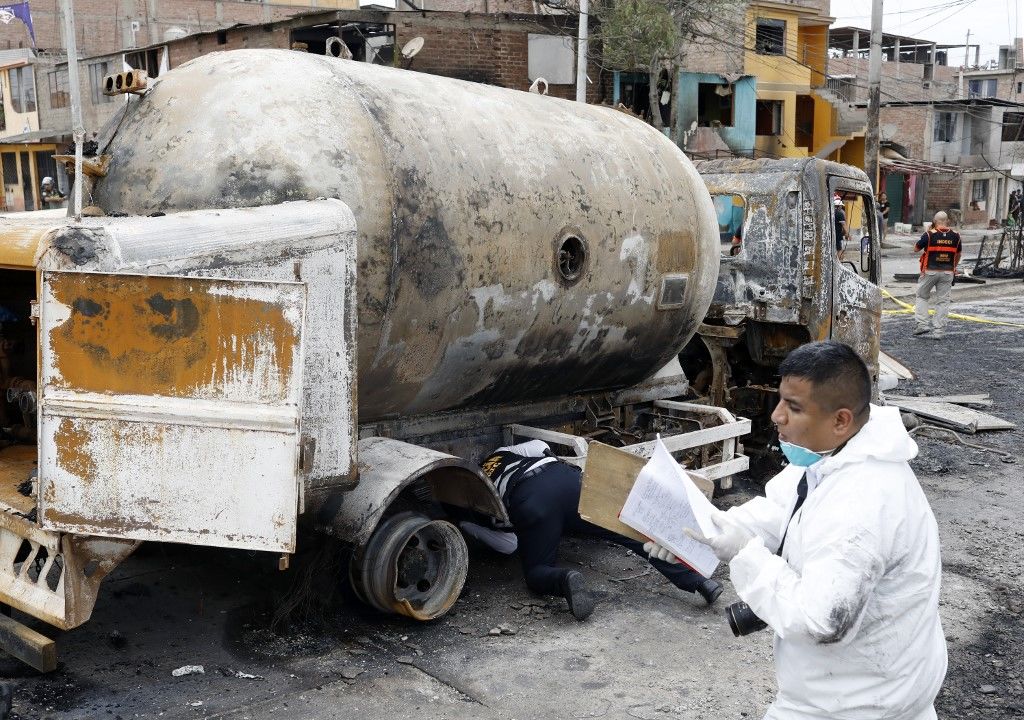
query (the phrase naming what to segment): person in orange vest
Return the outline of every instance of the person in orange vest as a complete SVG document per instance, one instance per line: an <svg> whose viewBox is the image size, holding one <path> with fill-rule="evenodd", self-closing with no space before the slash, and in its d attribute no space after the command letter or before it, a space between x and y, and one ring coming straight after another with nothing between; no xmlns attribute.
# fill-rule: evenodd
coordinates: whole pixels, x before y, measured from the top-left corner
<svg viewBox="0 0 1024 720"><path fill-rule="evenodd" d="M962 245L960 235L948 227L948 215L940 211L934 217L933 226L916 242L916 250L921 252L920 261L920 277L916 294L915 316L917 325L913 335L932 333L936 339L944 336L954 274L962 252ZM935 312L933 319L930 315L929 310L933 304Z"/></svg>

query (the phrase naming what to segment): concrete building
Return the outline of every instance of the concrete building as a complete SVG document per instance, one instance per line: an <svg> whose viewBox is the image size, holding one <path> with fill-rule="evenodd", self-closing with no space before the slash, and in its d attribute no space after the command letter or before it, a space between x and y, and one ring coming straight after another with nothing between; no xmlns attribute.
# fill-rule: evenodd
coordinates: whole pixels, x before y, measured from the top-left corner
<svg viewBox="0 0 1024 720"><path fill-rule="evenodd" d="M676 134L684 150L696 156L707 157L732 154L762 157L799 157L816 156L863 166L864 112L841 100L826 89L828 27L831 22L828 0L792 0L788 2L755 1L745 3L738 17L708 18L696 36L688 41L675 91ZM612 79L613 101L643 107L650 81L645 73L619 72Z"/></svg>
<svg viewBox="0 0 1024 720"><path fill-rule="evenodd" d="M41 128L38 106L39 89L36 78L37 55L30 49L0 50L0 92L2 96L0 103L0 160L3 177L3 195L0 199L0 208L5 211L15 211L43 209L40 189L42 178L47 177L58 178L57 167L53 159L56 147L49 133Z"/></svg>
<svg viewBox="0 0 1024 720"><path fill-rule="evenodd" d="M124 105L126 96L107 96L101 91L104 76L129 69L145 69L152 78L206 53L245 48L277 48L327 55L339 37L349 55L359 61L402 66L418 71L527 91L537 77L546 78L548 94L565 98L575 97L575 46L571 40L574 18L564 15L527 15L442 11L422 12L362 10L341 10L317 13L306 13L269 23L245 24L197 33L146 46L86 57L79 61L84 123L87 133L100 130ZM61 115L53 101L63 102L62 94L41 99L41 112L56 119ZM401 50L415 38L423 40L418 54L407 60ZM67 61L56 63L50 72L56 74L55 84L66 83ZM588 100L599 101L599 84L588 85ZM592 75L598 78L600 70L594 65Z"/></svg>

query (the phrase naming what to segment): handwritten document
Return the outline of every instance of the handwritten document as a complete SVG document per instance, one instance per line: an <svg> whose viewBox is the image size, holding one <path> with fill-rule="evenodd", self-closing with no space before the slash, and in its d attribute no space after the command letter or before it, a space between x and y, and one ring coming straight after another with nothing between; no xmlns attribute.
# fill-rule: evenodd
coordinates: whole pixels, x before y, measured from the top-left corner
<svg viewBox="0 0 1024 720"><path fill-rule="evenodd" d="M667 548L680 559L705 577L710 577L719 562L711 549L687 536L683 530L690 528L709 537L720 533L712 519L714 508L673 458L659 438L651 458L639 474L619 515L622 522Z"/></svg>

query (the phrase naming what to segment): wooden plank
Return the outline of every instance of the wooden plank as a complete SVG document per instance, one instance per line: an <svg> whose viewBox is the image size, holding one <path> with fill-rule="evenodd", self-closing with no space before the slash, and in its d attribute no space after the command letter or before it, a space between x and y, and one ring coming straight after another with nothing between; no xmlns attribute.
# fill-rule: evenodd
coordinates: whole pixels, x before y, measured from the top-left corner
<svg viewBox="0 0 1024 720"><path fill-rule="evenodd" d="M648 460L621 449L592 441L589 446L588 458L583 475L579 511L584 520L627 537L644 542L648 539L619 520L618 515L638 475ZM687 473L699 488L709 499L714 489L714 482L695 473Z"/></svg>
<svg viewBox="0 0 1024 720"><path fill-rule="evenodd" d="M959 405L963 405L985 407L990 407L994 404L988 393L983 394L973 394L930 396L908 396L892 395L886 394L886 399L912 400L910 401L919 400L934 402L944 402Z"/></svg>
<svg viewBox="0 0 1024 720"><path fill-rule="evenodd" d="M0 649L6 652L43 673L50 672L56 669L56 646L54 641L0 612Z"/></svg>
<svg viewBox="0 0 1024 720"><path fill-rule="evenodd" d="M883 351L879 351L879 361L880 369L901 379L908 380L913 380L915 376L913 372L897 359L889 355Z"/></svg>
<svg viewBox="0 0 1024 720"><path fill-rule="evenodd" d="M995 416L975 410L950 403L919 399L899 398L886 398L894 405L905 411L911 412L930 421L934 421L965 432L972 433L979 431L1016 429L1016 425Z"/></svg>

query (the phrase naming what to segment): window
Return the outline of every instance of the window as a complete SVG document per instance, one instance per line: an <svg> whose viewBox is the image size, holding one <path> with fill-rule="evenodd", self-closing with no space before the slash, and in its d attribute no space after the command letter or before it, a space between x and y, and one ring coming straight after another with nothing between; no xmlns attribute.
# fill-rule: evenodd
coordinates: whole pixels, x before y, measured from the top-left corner
<svg viewBox="0 0 1024 720"><path fill-rule="evenodd" d="M949 112L936 112L933 136L934 142L953 142L956 131L956 114Z"/></svg>
<svg viewBox="0 0 1024 720"><path fill-rule="evenodd" d="M783 105L783 101L765 101L759 100L756 104L756 108L755 129L756 135L771 136L776 136L782 134L782 125Z"/></svg>
<svg viewBox="0 0 1024 720"><path fill-rule="evenodd" d="M17 159L15 153L5 153L0 154L0 159L2 159L2 163L3 181L5 185L18 185L18 176Z"/></svg>
<svg viewBox="0 0 1024 720"><path fill-rule="evenodd" d="M148 77L153 78L158 77L160 70L160 49L151 49L151 50L129 53L125 55L124 62L133 69L145 71Z"/></svg>
<svg viewBox="0 0 1024 720"><path fill-rule="evenodd" d="M50 103L50 107L54 109L68 107L70 100L68 81L68 75L66 71L54 71L48 73L48 84Z"/></svg>
<svg viewBox="0 0 1024 720"><path fill-rule="evenodd" d="M746 204L744 198L739 195L712 195L713 202L718 220L721 254L724 257L736 255L741 251Z"/></svg>
<svg viewBox="0 0 1024 720"><path fill-rule="evenodd" d="M988 200L989 180L987 179L972 180L971 193L971 197L972 209L985 209L984 203ZM977 207L973 206L977 203Z"/></svg>
<svg viewBox="0 0 1024 720"><path fill-rule="evenodd" d="M576 68L574 39L556 35L528 34L528 79L532 82L542 77L551 85L574 84Z"/></svg>
<svg viewBox="0 0 1024 720"><path fill-rule="evenodd" d="M968 82L968 98L980 98L995 97L997 93L997 79L972 80Z"/></svg>
<svg viewBox="0 0 1024 720"><path fill-rule="evenodd" d="M756 28L755 49L758 54L767 55L785 55L785 44L786 24L784 20L765 18L758 18Z"/></svg>
<svg viewBox="0 0 1024 720"><path fill-rule="evenodd" d="M698 125L702 127L710 127L723 126L730 127L734 126L733 113L733 86L728 84L706 83L699 83L698 88Z"/></svg>
<svg viewBox="0 0 1024 720"><path fill-rule="evenodd" d="M112 101L114 97L103 95L103 89L104 79L106 75L110 74L110 61L101 61L89 65L89 75L91 99L93 104L96 105Z"/></svg>
<svg viewBox="0 0 1024 720"><path fill-rule="evenodd" d="M23 66L8 70L11 96L11 105L15 112L22 113L35 112L36 106L34 75L30 66Z"/></svg>
<svg viewBox="0 0 1024 720"><path fill-rule="evenodd" d="M1024 142L1024 112L1005 112L1003 116L1002 125L1002 133L1001 140L1004 142Z"/></svg>

